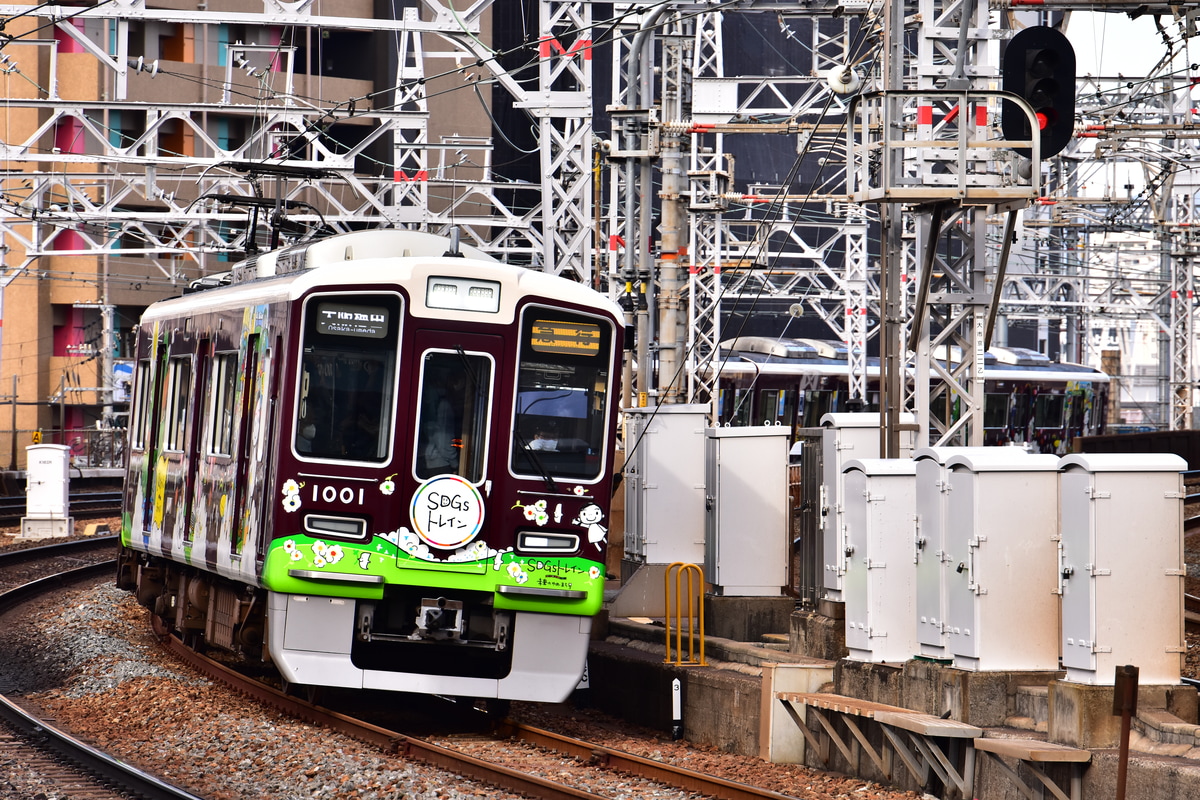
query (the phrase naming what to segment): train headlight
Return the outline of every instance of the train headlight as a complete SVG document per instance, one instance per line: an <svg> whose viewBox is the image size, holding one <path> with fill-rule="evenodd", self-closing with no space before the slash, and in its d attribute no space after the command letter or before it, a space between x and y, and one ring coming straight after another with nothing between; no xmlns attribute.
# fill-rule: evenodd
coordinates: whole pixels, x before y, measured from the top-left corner
<svg viewBox="0 0 1200 800"><path fill-rule="evenodd" d="M520 531L518 535L518 550L531 553L572 553L578 551L580 540L580 536L564 533L550 533L539 531Z"/></svg>

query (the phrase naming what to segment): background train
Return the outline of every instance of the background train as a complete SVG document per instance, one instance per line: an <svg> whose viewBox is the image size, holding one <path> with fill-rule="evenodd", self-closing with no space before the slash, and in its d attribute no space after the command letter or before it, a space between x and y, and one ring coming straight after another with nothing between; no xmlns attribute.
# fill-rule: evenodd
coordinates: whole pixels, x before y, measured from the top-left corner
<svg viewBox="0 0 1200 800"><path fill-rule="evenodd" d="M448 253L449 240L427 234L391 230L345 234L263 255L236 267L222 284L150 306L139 325L118 583L185 637L273 662L290 684L434 693L461 697L561 701L575 688L584 669L591 622L602 601L623 326L619 307L578 283L497 262L474 248Z"/></svg>
<svg viewBox="0 0 1200 800"><path fill-rule="evenodd" d="M849 380L845 344L809 339L776 339L754 336L729 339L721 342L718 416L720 425L783 424L794 428L818 427L824 413L850 411ZM986 353L984 372L985 405L984 410L985 444L1028 443L1043 452L1066 451L1073 436L1104 433L1108 403L1109 375L1084 365L1050 361L1045 355L1022 348L993 347ZM878 411L880 372L878 358L868 358L867 395L862 411ZM944 404L930 410L942 419L955 419L958 407Z"/></svg>

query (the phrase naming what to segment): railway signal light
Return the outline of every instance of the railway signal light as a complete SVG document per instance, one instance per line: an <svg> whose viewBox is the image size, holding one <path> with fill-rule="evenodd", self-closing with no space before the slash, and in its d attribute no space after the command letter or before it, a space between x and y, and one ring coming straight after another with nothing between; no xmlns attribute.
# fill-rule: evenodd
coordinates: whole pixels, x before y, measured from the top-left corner
<svg viewBox="0 0 1200 800"><path fill-rule="evenodd" d="M1020 31L1010 40L1004 53L1002 66L1003 90L1020 96L1030 103L1035 113L1040 132L1040 155L1043 159L1055 155L1065 147L1073 134L1074 122L1076 60L1072 45L1059 30L1037 25ZM1006 139L1025 140L1033 138L1027 116L1015 102L1004 101L1002 113L1002 130ZM1013 148L1022 155L1031 157L1030 148Z"/></svg>

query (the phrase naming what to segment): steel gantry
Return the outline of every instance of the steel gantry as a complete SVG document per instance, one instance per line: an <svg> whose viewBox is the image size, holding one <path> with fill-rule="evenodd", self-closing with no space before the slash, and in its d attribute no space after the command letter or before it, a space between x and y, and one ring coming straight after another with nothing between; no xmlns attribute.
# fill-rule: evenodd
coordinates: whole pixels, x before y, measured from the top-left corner
<svg viewBox="0 0 1200 800"><path fill-rule="evenodd" d="M103 253L122 241L121 254L164 259L177 255L203 262L207 254L254 251L245 206L282 211L297 225L336 231L364 225L402 225L438 231L458 225L474 244L551 272L591 281L591 3L542 1L536 39L522 44L527 60L538 65L536 82L520 82L502 67L480 24L493 3L483 0L460 9L428 0L390 20L319 14L312 3L264 0L260 9L236 13L152 8L143 0L126 0L87 8L53 6L0 6L0 15L15 19L2 43L11 73L47 52L51 66L60 63L60 41L74 41L112 88L107 97L81 100L62 98L53 66L46 82L8 80L7 110L37 112L45 119L30 136L0 144L7 168L32 186L5 184L0 230L24 247L25 260L6 266L9 279L42 255ZM221 29L234 24L254 31L282 25L301 32L340 30L387 32L395 37L397 72L385 89L327 101L350 86L294 73L293 47L223 41ZM491 132L455 131L443 96L430 104L431 89L467 97L480 86L501 88L514 108L525 109L536 122L542 177L536 185L518 186L493 174ZM174 104L156 96L152 81L173 71L193 75L195 65L128 57L131 26L196 25L223 67L206 64L194 79L212 86L207 101ZM213 132L209 116L239 119L246 135L237 143ZM395 162L364 171L372 145L390 140ZM163 139L168 127L174 142L182 136L195 143L193 153L172 152ZM145 128L131 134L112 121L145 114ZM351 144L338 143L330 131L340 124L358 130ZM46 138L67 130L71 149L43 147ZM21 23L29 29L61 31L58 39L21 35ZM430 117L440 114L438 138L430 141ZM80 234L64 249L64 230Z"/></svg>
<svg viewBox="0 0 1200 800"><path fill-rule="evenodd" d="M982 434L982 352L1010 319L1058 318L1067 353L1083 360L1094 346L1090 330L1115 315L1148 315L1162 324L1163 405L1170 399L1170 425L1190 425L1195 245L1181 177L1198 163L1189 77L1165 60L1152 80L1080 78L1078 140L1052 163L1029 167L998 134L999 98L989 47L1011 35L990 13L1012 5L1002 0L821 0L808 4L755 0L613 3L610 18L597 20L592 3L539 0L536 34L518 45L519 67L489 39L488 17L501 11L489 0L459 6L424 0L389 20L321 15L314 3L265 0L255 10L234 13L150 8L144 0L124 0L92 7L4 6L7 108L39 119L27 135L0 143L8 171L0 179L0 234L9 252L0 286L44 256L114 252L153 260L167 277L178 275L178 256L209 268L212 255L242 252L310 230L397 225L440 231L457 225L472 243L520 263L604 286L621 296L637 332L638 389L646 402L714 402L719 341L765 301L823 321L848 346L852 397L867 399L865 351L877 337L883 368L880 403L892 430L901 411L917 411L929 444L978 443ZM295 46L223 40L219 27L232 26L387 32L394 38L394 78L347 96L295 68ZM155 77L185 71L178 63L130 57L130 31L147 24L198 26L219 64L192 76L208 85L199 102L180 103L155 95ZM1103 234L1132 227L1149 230L1164 244L1153 296L1120 292L1121 281L1088 269ZM502 128L488 102L480 124L458 126L456 116L485 89L531 118L541 170L536 182L509 181L493 162ZM792 74L732 74L725 48L730 21L753 14L797 45ZM726 145L733 134L787 137L797 145L795 163L769 176L740 172ZM1097 163L1115 160L1148 165L1144 198L1085 197L1078 192ZM95 100L64 91L58 63L86 61L110 93ZM596 98L592 72L600 49L611 59L611 95ZM1046 6L1134 10L1134 4L1057 1ZM245 136L223 135L209 120L218 115L238 120ZM603 106L612 130L594 132L594 115ZM1180 11L1182 36L1194 32L1196 14ZM44 75L20 64L49 63ZM1038 234L1038 254L1023 252Z"/></svg>

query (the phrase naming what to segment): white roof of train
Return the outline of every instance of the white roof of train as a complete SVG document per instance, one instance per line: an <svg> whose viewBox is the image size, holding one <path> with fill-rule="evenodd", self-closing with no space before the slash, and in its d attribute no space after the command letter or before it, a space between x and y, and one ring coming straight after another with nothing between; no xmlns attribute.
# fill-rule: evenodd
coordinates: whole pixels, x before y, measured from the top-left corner
<svg viewBox="0 0 1200 800"><path fill-rule="evenodd" d="M368 292L400 283L408 288L411 300L410 311L414 316L478 321L483 314L500 325L514 320L517 299L531 294L605 311L620 320L623 312L615 302L586 286L575 281L503 263L470 246L459 247L471 257L444 256L449 241L443 237L411 231L383 230L341 234L298 248L261 255L252 265L259 277L230 285L206 289L151 305L143 316L143 321L173 318L200 312L245 307L263 303L297 299L310 290L323 287L350 287L348 291ZM501 287L497 311L487 312L428 307L425 302L427 279L436 277L493 282Z"/></svg>

